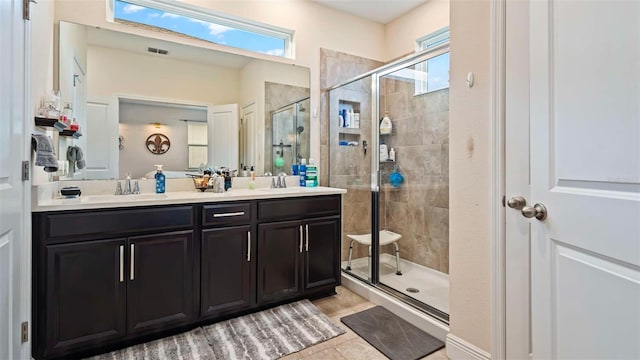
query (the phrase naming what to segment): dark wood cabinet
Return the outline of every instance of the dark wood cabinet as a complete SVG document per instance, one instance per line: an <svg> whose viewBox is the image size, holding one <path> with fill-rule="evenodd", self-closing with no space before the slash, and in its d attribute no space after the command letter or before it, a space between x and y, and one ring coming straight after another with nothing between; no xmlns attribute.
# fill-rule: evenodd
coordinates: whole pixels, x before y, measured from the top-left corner
<svg viewBox="0 0 640 360"><path fill-rule="evenodd" d="M304 269L304 290L307 291L320 287L327 286L334 286L340 284L340 270L339 266L340 252L340 217L334 217L332 218L326 218L310 220L306 220L303 225L305 230Z"/></svg>
<svg viewBox="0 0 640 360"><path fill-rule="evenodd" d="M300 221L288 221L284 222L258 224L258 247L257 294L259 303L268 303L294 297L302 293L302 286L300 273L301 269L302 239L302 226Z"/></svg>
<svg viewBox="0 0 640 360"><path fill-rule="evenodd" d="M43 212L33 214L33 357L37 359L72 358L91 355L155 338L241 313L262 309L289 301L333 294L339 280L341 195L330 195L259 200L105 209Z"/></svg>
<svg viewBox="0 0 640 360"><path fill-rule="evenodd" d="M151 332L174 326L186 324L192 320L193 308L192 281L193 235L191 230L171 233L130 237L127 248L128 252L127 305L127 330L129 334Z"/></svg>
<svg viewBox="0 0 640 360"><path fill-rule="evenodd" d="M44 354L47 355L82 349L95 344L123 337L126 332L125 324L126 316L126 287L124 269L126 239L114 239L46 246L46 283L47 291L44 306L46 335Z"/></svg>
<svg viewBox="0 0 640 360"><path fill-rule="evenodd" d="M201 250L201 290L200 313L201 317L208 318L247 308L255 304L255 285L256 241L256 237L252 235L250 225L207 229L202 231Z"/></svg>

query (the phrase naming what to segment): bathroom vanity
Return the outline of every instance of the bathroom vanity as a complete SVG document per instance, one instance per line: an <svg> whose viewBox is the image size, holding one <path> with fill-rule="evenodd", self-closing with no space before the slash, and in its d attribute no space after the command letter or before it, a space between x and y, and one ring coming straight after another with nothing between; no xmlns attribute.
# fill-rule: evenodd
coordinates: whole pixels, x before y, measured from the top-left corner
<svg viewBox="0 0 640 360"><path fill-rule="evenodd" d="M187 330L193 327L303 298L321 297L333 294L340 281L341 189L316 188L312 190L281 191L237 190L231 194L199 194L194 192L128 203L125 196L120 196L124 202L57 202L53 205L36 207L33 214L33 356L37 359L68 358L95 354Z"/></svg>

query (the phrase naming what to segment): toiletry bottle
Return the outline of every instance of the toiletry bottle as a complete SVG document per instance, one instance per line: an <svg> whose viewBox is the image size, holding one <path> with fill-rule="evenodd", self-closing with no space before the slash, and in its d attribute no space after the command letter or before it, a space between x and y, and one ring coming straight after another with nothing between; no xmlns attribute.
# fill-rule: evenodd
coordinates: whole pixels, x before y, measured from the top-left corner
<svg viewBox="0 0 640 360"><path fill-rule="evenodd" d="M244 167L243 165L242 173L242 177L248 177L248 173L246 165Z"/></svg>
<svg viewBox="0 0 640 360"><path fill-rule="evenodd" d="M388 159L388 155L387 146L384 142L384 140L382 140L380 146L380 153L379 158L380 156L380 162L387 161Z"/></svg>
<svg viewBox="0 0 640 360"><path fill-rule="evenodd" d="M299 170L299 165L297 163L293 163L292 166L292 170L291 175L299 175L298 170L299 172L298 168Z"/></svg>
<svg viewBox="0 0 640 360"><path fill-rule="evenodd" d="M165 176L162 171L162 169L163 165L155 165L157 169L157 171L155 175L156 193L161 194L161 193L165 193Z"/></svg>
<svg viewBox="0 0 640 360"><path fill-rule="evenodd" d="M353 109L350 109L348 113L349 121L349 127L351 128L355 128L355 118Z"/></svg>
<svg viewBox="0 0 640 360"><path fill-rule="evenodd" d="M385 113L385 115L381 121L380 124L380 134L391 134L392 132L392 123L390 118L389 118L387 113Z"/></svg>
<svg viewBox="0 0 640 360"><path fill-rule="evenodd" d="M301 159L301 163L299 166L300 185L301 187L305 187L306 185L306 159Z"/></svg>
<svg viewBox="0 0 640 360"><path fill-rule="evenodd" d="M312 158L309 158L309 163L306 167L306 187L317 187L318 185L318 171L317 166Z"/></svg>
<svg viewBox="0 0 640 360"><path fill-rule="evenodd" d="M389 152L389 160L391 161L395 161L395 152L394 148L390 148L392 149Z"/></svg>
<svg viewBox="0 0 640 360"><path fill-rule="evenodd" d="M250 176L252 181L255 181L255 175L254 166L251 166L250 169Z"/></svg>
<svg viewBox="0 0 640 360"><path fill-rule="evenodd" d="M338 127L343 127L344 125L344 118L341 112L339 110L338 114L339 114L338 118L339 124L338 122Z"/></svg>

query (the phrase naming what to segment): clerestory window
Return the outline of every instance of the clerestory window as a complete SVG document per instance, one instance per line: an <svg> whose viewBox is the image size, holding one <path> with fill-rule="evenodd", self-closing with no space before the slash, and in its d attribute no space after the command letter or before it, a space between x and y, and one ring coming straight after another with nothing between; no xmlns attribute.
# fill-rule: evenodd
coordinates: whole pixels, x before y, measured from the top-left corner
<svg viewBox="0 0 640 360"><path fill-rule="evenodd" d="M416 94L421 94L444 89L449 87L449 51L430 59L422 66L421 70L427 73L426 79L416 83ZM449 42L449 28L447 27L422 37L417 40L417 45L418 51L429 49Z"/></svg>
<svg viewBox="0 0 640 360"><path fill-rule="evenodd" d="M209 42L234 47L259 53L288 58L293 58L292 43L294 31L217 13L208 9L187 4L164 0L107 0L111 10L112 21L123 23L129 23L135 26L142 26L157 30L171 32Z"/></svg>

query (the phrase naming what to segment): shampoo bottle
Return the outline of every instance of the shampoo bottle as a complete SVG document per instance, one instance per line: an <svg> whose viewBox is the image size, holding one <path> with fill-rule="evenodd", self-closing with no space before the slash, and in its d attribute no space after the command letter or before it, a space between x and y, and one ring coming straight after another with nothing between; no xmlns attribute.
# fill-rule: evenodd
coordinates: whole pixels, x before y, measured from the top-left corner
<svg viewBox="0 0 640 360"><path fill-rule="evenodd" d="M392 132L392 124L391 119L387 116L389 115L385 113L385 115L381 121L380 126L380 134L391 134Z"/></svg>
<svg viewBox="0 0 640 360"><path fill-rule="evenodd" d="M306 185L306 170L307 168L306 163L306 159L301 159L301 163L298 168L300 179L299 183L301 187L305 187Z"/></svg>
<svg viewBox="0 0 640 360"><path fill-rule="evenodd" d="M392 149L389 152L389 160L391 161L395 161L395 152L394 148L390 148Z"/></svg>
<svg viewBox="0 0 640 360"><path fill-rule="evenodd" d="M155 177L155 185L156 193L160 194L165 193L165 176L162 171L162 169L163 165L155 165L157 169L157 171L154 177Z"/></svg>

